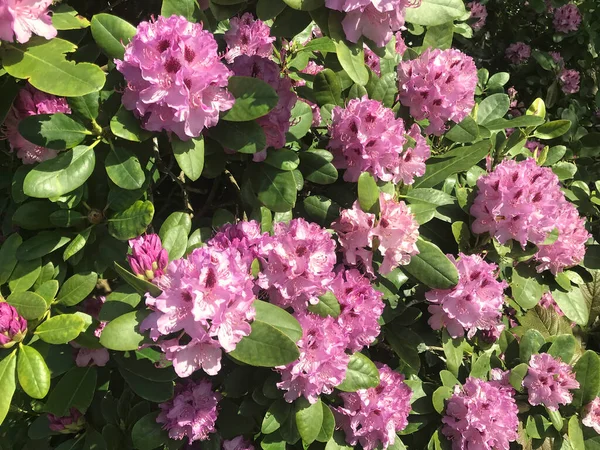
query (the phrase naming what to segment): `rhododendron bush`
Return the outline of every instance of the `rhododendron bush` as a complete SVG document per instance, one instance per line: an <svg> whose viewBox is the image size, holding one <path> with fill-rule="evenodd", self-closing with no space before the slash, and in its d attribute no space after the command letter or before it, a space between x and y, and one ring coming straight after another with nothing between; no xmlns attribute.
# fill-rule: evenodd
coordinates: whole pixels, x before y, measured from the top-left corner
<svg viewBox="0 0 600 450"><path fill-rule="evenodd" d="M506 450L523 449L590 450L600 448L600 63L600 11L596 0L95 0L0 0L0 195L0 449L113 450L125 449L324 450Z"/></svg>

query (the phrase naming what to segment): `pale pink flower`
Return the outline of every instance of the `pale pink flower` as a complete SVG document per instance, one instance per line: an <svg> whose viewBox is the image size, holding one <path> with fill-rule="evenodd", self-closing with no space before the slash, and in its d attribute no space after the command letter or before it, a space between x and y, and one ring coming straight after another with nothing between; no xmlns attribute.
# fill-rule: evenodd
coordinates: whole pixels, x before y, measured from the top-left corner
<svg viewBox="0 0 600 450"><path fill-rule="evenodd" d="M253 445L242 436L238 436L230 440L224 440L222 444L222 450L253 450L255 449L254 445Z"/></svg>
<svg viewBox="0 0 600 450"><path fill-rule="evenodd" d="M473 30L477 31L484 27L488 15L486 6L477 1L473 1L466 4L469 9L471 14L471 19L478 19L471 25Z"/></svg>
<svg viewBox="0 0 600 450"><path fill-rule="evenodd" d="M505 56L511 63L516 64L521 64L527 62L531 56L531 47L523 42L519 42L511 44L506 50Z"/></svg>
<svg viewBox="0 0 600 450"><path fill-rule="evenodd" d="M532 355L529 364L529 368L527 374L523 380L523 385L528 391L528 401L533 406L542 404L551 410L557 411L560 405L567 405L572 402L573 394L569 391L579 388L579 382L577 381L570 365L557 359L546 353Z"/></svg>
<svg viewBox="0 0 600 450"><path fill-rule="evenodd" d="M76 349L77 349L77 354L75 358L75 362L78 367L84 367L96 365L96 366L103 367L108 363L109 359L109 351L105 348L86 348L81 346L74 341L70 341L70 345Z"/></svg>
<svg viewBox="0 0 600 450"><path fill-rule="evenodd" d="M600 397L596 397L593 401L586 405L584 410L582 422L585 426L593 428L596 432L596 433L600 434Z"/></svg>
<svg viewBox="0 0 600 450"><path fill-rule="evenodd" d="M364 59L365 63L373 72L379 76L381 76L380 57L368 47L364 43Z"/></svg>
<svg viewBox="0 0 600 450"><path fill-rule="evenodd" d="M559 83L560 81L562 91L566 94L574 94L579 92L580 74L578 71L570 69L562 69L558 75Z"/></svg>
<svg viewBox="0 0 600 450"><path fill-rule="evenodd" d="M356 266L357 265L365 266L370 273L372 273L372 252L366 248L372 246L372 229L375 223L376 217L374 214L363 212L358 201L355 201L351 209L345 209L341 211L339 219L332 224L332 228L336 233L344 254L344 258L347 264Z"/></svg>
<svg viewBox="0 0 600 450"><path fill-rule="evenodd" d="M26 43L34 33L47 39L52 39L57 35L57 31L52 24L52 21L48 9L54 0L0 0L0 39L11 42L15 40L20 43Z"/></svg>
<svg viewBox="0 0 600 450"><path fill-rule="evenodd" d="M577 31L582 21L582 16L577 6L573 4L567 4L555 9L553 23L555 30L562 33L567 33Z"/></svg>
<svg viewBox="0 0 600 450"><path fill-rule="evenodd" d="M273 43L276 38L270 36L270 28L262 20L254 19L251 13L245 13L240 17L234 17L230 19L229 25L229 29L225 32L224 37L228 48L224 57L228 63L232 63L237 56L244 55L250 56L257 55L262 57L269 58L273 52Z"/></svg>
<svg viewBox="0 0 600 450"><path fill-rule="evenodd" d="M322 65L317 64L314 60L310 60L305 68L300 71L302 73L310 75L316 75L321 72L326 68Z"/></svg>

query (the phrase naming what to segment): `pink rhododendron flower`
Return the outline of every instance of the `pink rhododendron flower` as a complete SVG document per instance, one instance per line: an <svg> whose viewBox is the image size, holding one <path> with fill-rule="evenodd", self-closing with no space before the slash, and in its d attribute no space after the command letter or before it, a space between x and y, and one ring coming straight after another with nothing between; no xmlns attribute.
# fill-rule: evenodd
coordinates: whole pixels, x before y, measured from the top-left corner
<svg viewBox="0 0 600 450"><path fill-rule="evenodd" d="M523 386L528 389L528 400L531 405L538 405L542 404L551 410L558 410L560 404L567 405L571 403L574 395L569 390L579 388L579 382L577 381L570 365L563 362L546 353L532 355L529 364L529 368L527 374L523 380Z"/></svg>
<svg viewBox="0 0 600 450"><path fill-rule="evenodd" d="M76 349L76 353L75 362L78 367L84 367L96 365L96 366L103 367L108 363L109 359L109 351L105 348L99 348L95 349L91 348L86 348L81 346L74 341L70 341L70 345Z"/></svg>
<svg viewBox="0 0 600 450"><path fill-rule="evenodd" d="M401 34L401 32L396 32L395 35L396 41L395 46L395 50L398 55L402 57L407 49L408 48Z"/></svg>
<svg viewBox="0 0 600 450"><path fill-rule="evenodd" d="M231 73L219 58L217 43L210 32L203 29L203 25L188 22L184 17L174 15L168 18L160 16L155 21L139 23L137 33L126 47L124 59L115 61L117 69L124 75L127 85L122 100L126 109L133 111L141 119L143 127L150 131L160 131L164 130L175 133L181 140L188 140L201 134L203 130L216 125L219 119L219 113L230 109L234 103L234 98L226 89Z"/></svg>
<svg viewBox="0 0 600 450"><path fill-rule="evenodd" d="M239 17L232 17L229 23L229 29L225 32L224 36L228 49L224 57L228 63L232 63L237 56L244 55L250 56L257 55L262 57L269 58L273 52L273 43L276 38L270 36L270 29L265 23L260 20L255 20L251 13L246 13Z"/></svg>
<svg viewBox="0 0 600 450"><path fill-rule="evenodd" d="M284 395L285 400L290 403L301 396L305 397L310 403L314 403L318 400L318 396L323 393L330 394L334 387L338 385L344 380L349 359L349 355L345 351L349 341L344 330L338 325L333 317L329 316L324 318L307 312L306 314L295 314L303 330L303 336L297 343L301 356L295 361L287 365L275 368L281 373L282 381L276 385L281 389L287 391Z"/></svg>
<svg viewBox="0 0 600 450"><path fill-rule="evenodd" d="M266 157L266 147L270 147L277 149L284 147L286 139L286 134L289 130L290 126L291 111L297 100L297 96L292 90L292 84L291 79L287 76L281 76L279 66L274 62L259 56L247 56L243 55L236 58L232 66L233 73L238 76L243 76L254 77L266 82L275 90L279 98L277 105L266 115L257 119L257 123L261 126L266 136L266 145L265 149L254 154L253 161L263 161Z"/></svg>
<svg viewBox="0 0 600 450"><path fill-rule="evenodd" d="M252 305L254 298L252 277L250 273L250 263L234 248L220 249L212 246L195 249L187 258L170 262L166 272L157 282L162 292L157 298L147 295L146 304L154 310L143 322L141 328L150 331L150 337L156 341L162 336L184 331L187 336L183 345L180 341L184 333L180 333L179 337L158 342L168 359L173 361L174 369L180 377L186 377L201 368L209 375L215 375L220 370L221 348L226 352L232 352L240 340L251 333L250 322L254 319L255 311Z"/></svg>
<svg viewBox="0 0 600 450"><path fill-rule="evenodd" d="M205 379L190 381L177 384L175 388L175 395L173 399L159 405L161 411L156 420L158 424L163 424L163 429L167 430L171 439L180 440L187 436L189 443L199 440L202 441L208 439L209 434L215 432L215 423L217 419L217 405L221 398L220 394L213 391L211 382Z"/></svg>
<svg viewBox="0 0 600 450"><path fill-rule="evenodd" d="M20 90L7 116L4 124L5 134L9 142L12 151L17 152L17 156L25 164L32 164L54 158L58 152L54 150L38 146L28 141L22 136L18 130L19 122L27 117L35 115L44 114L65 113L70 114L71 110L65 98L54 96L41 91L28 84Z"/></svg>
<svg viewBox="0 0 600 450"><path fill-rule="evenodd" d="M542 297L538 303L540 306L546 309L550 309L550 308L554 309L558 316L564 316L564 314L554 299L551 292L547 291L548 292L544 293Z"/></svg>
<svg viewBox="0 0 600 450"><path fill-rule="evenodd" d="M164 274L169 262L168 254L167 250L163 248L160 237L156 234L150 234L129 240L129 245L133 253L127 256L128 261L133 272L140 277L150 281L160 277Z"/></svg>
<svg viewBox="0 0 600 450"><path fill-rule="evenodd" d="M486 6L477 1L473 1L466 4L469 9L471 14L471 19L476 19L478 20L471 25L473 30L477 31L484 27L487 17L487 10Z"/></svg>
<svg viewBox="0 0 600 450"><path fill-rule="evenodd" d="M333 292L340 304L341 313L336 319L337 323L344 331L349 340L347 347L351 352L356 352L373 343L380 333L380 326L378 321L384 311L384 304L382 300L383 294L373 288L369 280L356 269L341 270L337 275L331 286Z"/></svg>
<svg viewBox="0 0 600 450"><path fill-rule="evenodd" d="M523 42L517 42L512 44L507 48L505 53L506 57L511 63L516 64L521 64L526 62L531 56L531 47Z"/></svg>
<svg viewBox="0 0 600 450"><path fill-rule="evenodd" d="M255 258L259 257L259 249L263 239L268 238L268 233L262 233L260 225L257 221L242 221L235 224L226 224L206 243L210 246L223 251L229 248L236 249L241 256L245 264L250 266Z"/></svg>
<svg viewBox="0 0 600 450"><path fill-rule="evenodd" d="M47 416L50 430L64 434L71 434L76 433L83 429L86 423L85 418L77 408L71 407L68 416L59 417L53 414L48 414Z"/></svg>
<svg viewBox="0 0 600 450"><path fill-rule="evenodd" d="M346 263L350 265L358 265L365 266L370 274L373 272L372 265L372 252L366 248L372 246L372 229L375 223L376 217L374 214L363 212L357 200L350 209L341 210L339 219L332 224L332 228L336 231L340 245L341 245Z"/></svg>
<svg viewBox="0 0 600 450"><path fill-rule="evenodd" d="M411 409L410 403L412 391L404 382L404 375L394 371L386 365L377 363L381 383L375 388L363 389L350 393L341 393L340 396L344 402L343 407L334 408L337 421L345 433L347 443L353 446L360 444L364 450L373 450L380 445L383 450L394 444L399 437L395 434L403 430L408 424L408 416Z"/></svg>
<svg viewBox="0 0 600 450"><path fill-rule="evenodd" d="M379 76L381 76L380 57L368 47L364 44L364 60L366 65L375 73Z"/></svg>
<svg viewBox="0 0 600 450"><path fill-rule="evenodd" d="M462 337L466 330L468 338L472 338L478 330L488 331L497 329L501 327L502 311L504 304L504 289L508 288L508 283L497 280L498 265L487 263L480 255L466 255L460 252L458 261L452 255L448 256L457 268L459 273L459 282L453 289L434 289L425 294L426 299L433 304L428 309L432 315L428 322L435 331L445 327L452 338Z"/></svg>
<svg viewBox="0 0 600 450"><path fill-rule="evenodd" d="M346 37L350 41L356 43L362 35L371 40L379 47L385 46L391 39L394 32L402 28L404 24L404 12L407 7L418 6L420 1L416 2L408 0L326 0L325 4L327 8L346 12L345 18L343 19L342 24Z"/></svg>
<svg viewBox="0 0 600 450"><path fill-rule="evenodd" d="M5 348L9 348L22 341L27 333L27 322L17 311L13 306L4 301L0 301L0 349Z"/></svg>
<svg viewBox="0 0 600 450"><path fill-rule="evenodd" d="M465 450L469 449L488 450L509 450L510 443L518 439L518 409L514 397L514 390L497 381L484 381L478 378L468 377L463 386L455 386L454 393L447 403L445 415L442 420L443 424L442 432L452 443L453 450Z"/></svg>
<svg viewBox="0 0 600 450"><path fill-rule="evenodd" d="M429 157L430 149L421 135L418 125L413 125L408 134L416 144L412 145L407 144L406 133L403 120L395 117L391 109L384 107L379 101L369 100L366 96L361 99L350 99L346 108L336 107L332 110L331 138L329 146L334 155L334 164L339 168L345 169L344 180L353 182L357 182L361 173L369 172L377 179L397 183L401 181L407 184L414 182L414 177L424 174L425 160Z"/></svg>
<svg viewBox="0 0 600 450"><path fill-rule="evenodd" d="M582 422L585 426L593 428L596 432L596 433L600 434L600 397L596 397L594 400L586 405L584 410Z"/></svg>
<svg viewBox="0 0 600 450"><path fill-rule="evenodd" d="M426 133L440 135L445 131L445 124L449 121L459 122L470 113L475 103L474 94L478 79L476 66L472 58L455 49L442 50L438 49L428 49L415 59L401 62L398 67L399 97L402 104L410 108L410 114L417 120L429 119L430 124L426 129Z"/></svg>
<svg viewBox="0 0 600 450"><path fill-rule="evenodd" d="M242 436L238 436L230 440L224 440L222 444L222 450L253 450L256 448L250 443Z"/></svg>
<svg viewBox="0 0 600 450"><path fill-rule="evenodd" d="M11 42L16 39L17 43L27 43L33 34L41 36L47 39L52 39L57 35L57 31L52 24L52 21L48 9L54 0L0 0L0 39Z"/></svg>
<svg viewBox="0 0 600 450"><path fill-rule="evenodd" d="M525 147L533 153L541 151L544 149L545 145L538 141L534 139L526 140Z"/></svg>
<svg viewBox="0 0 600 450"><path fill-rule="evenodd" d="M560 81L562 91L566 94L573 94L579 92L580 74L578 71L569 69L562 69L558 75L559 83Z"/></svg>
<svg viewBox="0 0 600 450"><path fill-rule="evenodd" d="M317 64L314 60L310 60L305 68L300 71L302 73L310 75L316 75L321 72L326 68L322 65Z"/></svg>
<svg viewBox="0 0 600 450"><path fill-rule="evenodd" d="M325 293L334 277L333 269L336 261L335 248L335 243L329 233L317 224L308 222L301 218L291 220L288 224L281 222L274 224L273 237L264 240L260 251L261 267L257 284L267 292L272 303L285 308L291 306L297 312L304 312L308 303L318 303L318 297Z"/></svg>
<svg viewBox="0 0 600 450"><path fill-rule="evenodd" d="M573 31L577 31L582 20L581 14L577 6L573 4L566 4L555 10L554 15L553 24L556 31L563 33L568 33Z"/></svg>

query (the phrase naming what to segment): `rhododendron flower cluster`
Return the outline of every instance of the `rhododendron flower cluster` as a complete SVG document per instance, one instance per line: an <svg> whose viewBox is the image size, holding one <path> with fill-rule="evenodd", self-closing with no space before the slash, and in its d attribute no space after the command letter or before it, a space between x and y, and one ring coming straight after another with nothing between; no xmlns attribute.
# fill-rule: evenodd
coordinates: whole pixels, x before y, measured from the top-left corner
<svg viewBox="0 0 600 450"><path fill-rule="evenodd" d="M459 275L459 282L453 289L435 289L424 294L429 302L434 303L427 308L432 315L428 322L435 331L445 327L452 338L462 337L466 330L468 338L472 338L478 330L488 331L498 338L503 328L501 321L504 302L504 289L508 288L508 283L497 280L497 265L487 262L479 255L465 255L460 252L458 261L452 255L448 256L457 268Z"/></svg>
<svg viewBox="0 0 600 450"><path fill-rule="evenodd" d="M254 319L255 311L252 305L254 299L253 288L253 281L248 263L235 248L219 249L215 247L202 247L193 251L187 258L170 262L166 272L157 282L163 293L157 297L147 295L146 302L154 311L142 324L142 329L150 329L150 336L156 341L162 336L183 331L187 336L185 343L181 343L181 335L172 339L163 339L159 343L168 360L172 360L176 372L181 377L186 377L201 368L209 375L214 375L219 372L221 365L221 348L226 352L232 352L240 340L251 333L250 322Z"/></svg>
<svg viewBox="0 0 600 450"><path fill-rule="evenodd" d="M403 430L408 424L408 416L411 409L410 403L412 391L404 382L404 375L397 373L385 364L377 364L379 370L380 382L376 388L360 389L356 392L339 394L345 404L335 409L335 415L345 434L347 443L354 446L358 443L366 450L373 450L380 445L385 449L399 439L396 433Z"/></svg>
<svg viewBox="0 0 600 450"><path fill-rule="evenodd" d="M523 385L528 391L528 400L531 405L538 405L542 404L551 410L558 410L560 404L567 405L571 403L573 399L573 394L568 391L579 388L579 382L577 381L570 365L557 359L546 353L532 355L530 360L527 374L523 380Z"/></svg>
<svg viewBox="0 0 600 450"><path fill-rule="evenodd" d="M129 241L129 245L133 254L127 256L131 269L134 273L140 277L150 281L160 277L164 274L169 262L168 254L167 250L162 247L162 243L160 237L155 234L148 234Z"/></svg>
<svg viewBox="0 0 600 450"><path fill-rule="evenodd" d="M265 238L261 244L260 253L261 269L257 283L261 288L265 289L271 302L285 308L291 306L296 311L304 311L309 303L314 304L318 303L318 297L325 293L334 278L333 268L336 262L335 243L327 231L316 224L308 222L301 218L291 220L288 224L280 222L274 225L272 238Z"/></svg>
<svg viewBox="0 0 600 450"><path fill-rule="evenodd" d="M27 322L17 311L13 306L3 301L0 301L0 348L9 348L22 341L27 331Z"/></svg>
<svg viewBox="0 0 600 450"><path fill-rule="evenodd" d="M268 238L268 234L261 232L260 224L256 221L242 221L235 224L225 224L207 243L208 245L224 252L229 248L237 250L241 257L244 263L250 266L255 258L259 257L259 252L260 246L263 240Z"/></svg>
<svg viewBox="0 0 600 450"><path fill-rule="evenodd" d="M363 36L371 40L379 47L385 46L391 39L394 32L400 30L404 24L404 12L407 7L412 7L420 5L420 0L416 2L408 0L326 0L325 4L327 8L345 12L346 14L342 22L343 29L347 39L352 42L356 43Z"/></svg>
<svg viewBox="0 0 600 450"><path fill-rule="evenodd" d="M255 20L251 13L246 13L239 17L234 17L229 21L230 28L225 32L224 37L228 48L225 57L228 63L232 63L237 56L244 55L250 56L257 55L261 57L269 58L273 52L273 44L275 37L270 37L270 29L265 23L260 20Z"/></svg>
<svg viewBox="0 0 600 450"><path fill-rule="evenodd" d="M40 91L29 84L28 84L20 90L4 123L4 130L12 151L17 153L17 157L25 164L32 164L53 158L57 155L57 151L39 146L28 141L21 135L18 129L20 121L27 117L42 114L66 113L70 115L71 111L66 99L48 94Z"/></svg>
<svg viewBox="0 0 600 450"><path fill-rule="evenodd" d="M580 74L578 71L570 69L562 69L558 75L559 83L560 81L562 91L566 94L574 94L579 92Z"/></svg>
<svg viewBox="0 0 600 450"><path fill-rule="evenodd" d="M238 76L254 77L266 82L274 89L278 96L278 103L269 113L264 116L257 119L257 123L261 126L266 136L266 147L253 155L254 161L263 161L266 157L266 148L269 147L279 149L285 146L286 138L286 134L289 130L290 126L291 111L297 100L297 96L292 90L292 80L287 76L281 76L279 66L274 62L259 56L249 56L243 55L236 58L232 66L233 73Z"/></svg>
<svg viewBox="0 0 600 450"><path fill-rule="evenodd" d="M484 381L477 378L469 377L462 387L456 386L453 394L447 402L445 415L442 420L443 424L442 432L452 443L453 450L479 449L484 450L509 450L510 443L516 440L518 436L517 432L519 421L517 416L518 410L514 397L514 390L498 381Z"/></svg>
<svg viewBox="0 0 600 450"><path fill-rule="evenodd" d="M27 43L33 34L41 36L47 39L52 39L57 35L57 31L53 24L48 8L53 2L53 0L0 0L0 40L12 42L14 40L20 43Z"/></svg>
<svg viewBox="0 0 600 450"><path fill-rule="evenodd" d="M253 450L256 448L250 443L242 436L238 436L230 440L224 440L222 444L223 450Z"/></svg>
<svg viewBox="0 0 600 450"><path fill-rule="evenodd" d="M150 131L160 131L165 130L174 133L182 140L198 137L204 129L217 124L220 112L230 109L234 103L234 98L226 89L231 73L221 61L218 51L217 43L210 32L203 29L203 25L189 22L183 17L174 15L168 18L160 17L150 22L141 22L137 28L137 33L126 47L124 59L115 61L117 69L124 75L127 85L122 100L126 109L133 111L141 120L143 127Z"/></svg>
<svg viewBox="0 0 600 450"><path fill-rule="evenodd" d="M555 30L562 33L567 33L577 31L582 20L581 14L577 6L573 4L567 4L555 9L553 23Z"/></svg>
<svg viewBox="0 0 600 450"><path fill-rule="evenodd" d="M582 421L583 425L594 429L598 433L600 434L600 397L596 397L593 401L586 405L584 411Z"/></svg>
<svg viewBox="0 0 600 450"><path fill-rule="evenodd" d="M473 1L466 4L469 9L471 14L471 19L477 19L477 21L471 25L474 31L479 30L485 26L486 20L488 15L486 6L477 1Z"/></svg>
<svg viewBox="0 0 600 450"><path fill-rule="evenodd" d="M585 243L590 236L584 228L584 219L580 219L576 208L566 200L560 188L558 178L550 168L538 166L533 158L520 162L507 160L498 165L495 170L477 181L479 192L470 211L476 219L472 225L473 232L481 234L489 231L502 245L511 239L516 239L524 249L528 241L539 245L539 250L534 257L539 262L538 271L550 269L554 274L581 261L585 252ZM554 229L558 229L558 239L552 244L542 245L546 238Z"/></svg>
<svg viewBox="0 0 600 450"><path fill-rule="evenodd" d="M47 416L49 424L48 426L50 430L64 434L71 434L76 433L83 429L86 423L85 418L77 408L71 407L68 415L60 417L53 414L49 414Z"/></svg>
<svg viewBox="0 0 600 450"><path fill-rule="evenodd" d="M506 57L511 63L516 64L521 64L527 62L531 56L531 47L523 42L517 42L512 44L507 48L505 53Z"/></svg>
<svg viewBox="0 0 600 450"><path fill-rule="evenodd" d="M476 66L472 58L458 50L452 49L445 50L435 49L428 49L415 59L401 62L398 67L399 97L402 104L410 108L410 114L417 120L429 119L429 125L426 129L426 133L440 135L445 131L445 124L449 121L459 122L469 114L475 104L474 94L478 79Z"/></svg>
<svg viewBox="0 0 600 450"><path fill-rule="evenodd" d="M430 149L420 132L420 128L415 123L408 133L414 143L410 145L407 144L406 132L403 119L395 118L392 110L383 106L380 101L370 100L365 95L362 99L351 99L346 108L336 107L332 110L331 139L328 145L334 155L334 164L339 168L345 169L344 180L356 183L361 173L368 172L378 179L395 183L402 181L407 184L414 182L414 177L422 175L425 171L425 162L430 155Z"/></svg>
<svg viewBox="0 0 600 450"><path fill-rule="evenodd" d="M305 397L310 403L315 403L321 393L329 394L333 392L333 388L338 385L344 380L349 359L349 355L345 351L350 339L332 316L324 318L310 313L305 314L295 314L301 326L303 334L297 345L300 351L300 357L295 361L285 366L277 368L281 375L282 381L277 384L280 389L285 390L284 399L290 403L301 396Z"/></svg>
<svg viewBox="0 0 600 450"><path fill-rule="evenodd" d="M207 439L210 433L215 432L215 424L217 417L217 406L222 395L213 391L211 382L205 379L193 381L177 384L175 388L175 395L172 400L159 405L161 411L156 420L159 424L163 424L163 429L167 430L170 438L180 440L187 436L190 443L198 440L202 441Z"/></svg>
<svg viewBox="0 0 600 450"><path fill-rule="evenodd" d="M372 247L374 236L378 239L378 250L383 256L383 261L379 269L381 273L388 273L398 266L408 264L412 256L419 253L416 245L419 235L417 222L405 203L395 201L389 194L380 193L380 219L375 222L375 215L363 212L360 208L358 201L354 203L352 209L341 210L340 218L331 225L336 232L343 250L345 259L348 264L364 266L368 273L373 274L372 259L372 251L366 247Z"/></svg>
<svg viewBox="0 0 600 450"><path fill-rule="evenodd" d="M380 58L378 55L365 45L364 46L364 60L366 65L375 73L379 76L381 76Z"/></svg>

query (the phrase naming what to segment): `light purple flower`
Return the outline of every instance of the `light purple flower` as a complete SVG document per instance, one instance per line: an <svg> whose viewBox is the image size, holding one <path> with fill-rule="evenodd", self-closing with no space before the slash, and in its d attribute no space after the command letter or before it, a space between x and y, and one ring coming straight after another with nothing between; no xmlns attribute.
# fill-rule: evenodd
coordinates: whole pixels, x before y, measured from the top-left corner
<svg viewBox="0 0 600 450"><path fill-rule="evenodd" d="M564 316L564 314L554 299L551 292L547 290L546 294L545 292L538 303L539 305L540 306L546 309L552 309L556 312L558 316Z"/></svg>
<svg viewBox="0 0 600 450"><path fill-rule="evenodd" d="M242 436L238 436L230 440L224 440L222 444L222 450L253 450L256 448L250 443Z"/></svg>
<svg viewBox="0 0 600 450"><path fill-rule="evenodd" d="M596 432L596 433L600 434L600 397L596 397L594 400L585 406L582 421L583 425L593 428Z"/></svg>
<svg viewBox="0 0 600 450"><path fill-rule="evenodd" d="M0 40L11 42L16 39L17 43L27 43L33 34L41 36L47 39L52 39L57 35L57 31L52 24L52 22L48 8L53 2L53 0L0 0Z"/></svg>
<svg viewBox="0 0 600 450"><path fill-rule="evenodd" d="M47 415L50 430L64 434L71 434L76 433L83 429L86 423L85 418L78 409L72 407L69 412L69 415L60 417L50 414Z"/></svg>
<svg viewBox="0 0 600 450"><path fill-rule="evenodd" d="M570 69L562 69L558 75L559 83L560 81L562 91L566 94L574 94L579 92L580 86L579 87L580 79L580 74L578 71Z"/></svg>
<svg viewBox="0 0 600 450"><path fill-rule="evenodd" d="M237 56L244 55L250 56L257 55L262 57L269 58L273 52L273 43L276 38L270 36L270 29L262 20L254 19L251 13L246 13L239 17L232 17L229 23L229 29L225 32L224 37L228 48L224 57L228 63L232 63Z"/></svg>
<svg viewBox="0 0 600 450"><path fill-rule="evenodd" d="M579 388L579 382L577 381L570 365L563 362L546 353L532 355L529 364L529 368L527 374L523 380L523 385L528 391L528 401L533 406L542 404L551 410L558 410L560 404L567 405L572 402L573 394L569 391Z"/></svg>
<svg viewBox="0 0 600 450"><path fill-rule="evenodd" d="M22 341L27 333L27 322L17 311L13 306L4 301L0 301L0 348L9 348Z"/></svg>
<svg viewBox="0 0 600 450"><path fill-rule="evenodd" d="M506 57L511 63L516 64L522 64L528 61L531 56L531 47L523 42L517 42L512 44L507 48L505 53Z"/></svg>
<svg viewBox="0 0 600 450"><path fill-rule="evenodd" d="M476 19L478 20L471 25L473 30L477 31L484 27L486 22L487 16L488 15L486 6L477 1L473 1L466 4L469 9L471 14L471 19Z"/></svg>
<svg viewBox="0 0 600 450"><path fill-rule="evenodd" d="M582 21L582 16L577 6L573 4L567 4L555 9L553 23L555 30L562 33L567 33L577 31Z"/></svg>
<svg viewBox="0 0 600 450"><path fill-rule="evenodd" d="M128 241L133 254L127 256L128 261L133 272L140 277L150 281L160 277L165 273L169 260L167 250L163 248L160 237L156 234L148 234Z"/></svg>
<svg viewBox="0 0 600 450"><path fill-rule="evenodd" d="M364 59L365 63L373 72L379 76L381 76L380 57L367 46L364 43Z"/></svg>

